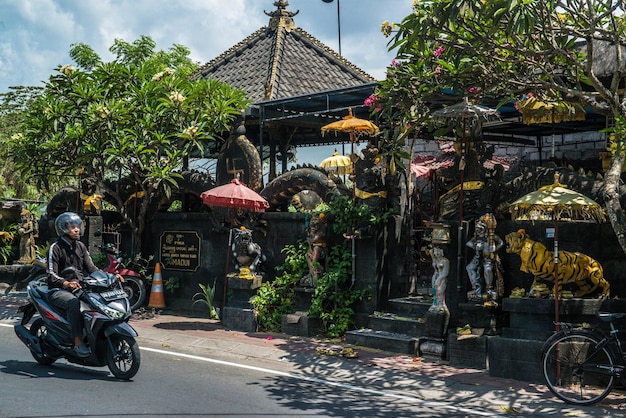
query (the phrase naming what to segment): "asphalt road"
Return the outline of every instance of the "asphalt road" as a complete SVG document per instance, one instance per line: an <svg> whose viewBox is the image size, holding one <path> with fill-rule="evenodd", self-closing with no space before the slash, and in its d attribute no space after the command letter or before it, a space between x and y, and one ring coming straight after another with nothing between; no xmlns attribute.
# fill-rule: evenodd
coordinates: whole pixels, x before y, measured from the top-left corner
<svg viewBox="0 0 626 418"><path fill-rule="evenodd" d="M407 417L423 416L438 417L494 416L481 411L473 411L443 402L432 402L400 393L343 384L338 380L308 377L277 369L219 360L209 357L210 353L174 353L144 344L141 348L142 362L140 371L131 382L116 380L105 368L92 368L74 365L60 359L52 366L41 366L36 363L5 321L0 326L0 386L2 393L0 417L129 416L158 416L299 417L304 416L327 417Z"/></svg>
<svg viewBox="0 0 626 418"><path fill-rule="evenodd" d="M132 320L131 324L138 329L142 363L138 373L131 382L116 380L106 368L89 368L59 360L51 366L39 366L13 332L13 324L20 320L16 310L23 302L23 294L0 295L0 417L138 416L289 417L309 416L324 417L494 417L502 416L543 417L575 416L581 418L624 416L624 392L616 391L601 405L590 407L574 407L557 400L541 385L491 377L483 371L455 368L400 356L361 350L358 360L320 354L315 351L329 345L308 339L274 337L229 331L206 320L166 314Z"/></svg>

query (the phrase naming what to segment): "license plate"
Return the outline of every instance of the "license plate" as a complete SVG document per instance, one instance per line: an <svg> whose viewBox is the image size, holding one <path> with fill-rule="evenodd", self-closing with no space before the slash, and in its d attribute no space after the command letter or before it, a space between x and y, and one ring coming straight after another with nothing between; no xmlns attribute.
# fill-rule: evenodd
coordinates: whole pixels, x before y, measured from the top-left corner
<svg viewBox="0 0 626 418"><path fill-rule="evenodd" d="M128 296L127 295L123 290L119 289L114 289L114 290L103 292L99 294L107 301L124 298Z"/></svg>

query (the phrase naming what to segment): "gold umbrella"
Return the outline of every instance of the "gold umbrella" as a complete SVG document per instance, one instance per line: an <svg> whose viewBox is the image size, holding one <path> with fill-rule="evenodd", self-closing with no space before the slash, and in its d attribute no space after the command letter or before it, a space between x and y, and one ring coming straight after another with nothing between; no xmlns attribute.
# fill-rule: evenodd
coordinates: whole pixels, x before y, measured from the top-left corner
<svg viewBox="0 0 626 418"><path fill-rule="evenodd" d="M351 161L349 157L340 154L335 150L332 156L325 159L318 166L337 173L343 175L352 173L351 166Z"/></svg>
<svg viewBox="0 0 626 418"><path fill-rule="evenodd" d="M350 134L350 142L353 143L360 135L372 135L379 132L379 127L370 121L354 117L351 108L349 108L349 114L341 120L333 122L322 127L321 130L322 137L328 132L346 132Z"/></svg>
<svg viewBox="0 0 626 418"><path fill-rule="evenodd" d="M522 120L524 124L552 123L559 123L569 121L583 121L586 117L585 109L581 105L564 101L541 101L534 97L529 97L528 99L517 102L517 107L522 116Z"/></svg>
<svg viewBox="0 0 626 418"><path fill-rule="evenodd" d="M558 283L558 221L561 219L594 221L601 222L605 221L604 209L595 201L581 194L566 187L558 182L559 174L555 174L554 183L527 194L512 203L510 210L513 218L517 220L547 220L552 219L554 223L554 279L555 313L556 330L559 330Z"/></svg>

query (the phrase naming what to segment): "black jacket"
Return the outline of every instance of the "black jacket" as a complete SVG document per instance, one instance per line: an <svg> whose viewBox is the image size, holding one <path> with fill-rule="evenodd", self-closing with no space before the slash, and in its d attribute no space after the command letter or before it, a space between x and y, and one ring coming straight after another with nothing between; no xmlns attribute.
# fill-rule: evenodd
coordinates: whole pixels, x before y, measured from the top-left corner
<svg viewBox="0 0 626 418"><path fill-rule="evenodd" d="M90 256L86 245L80 241L75 241L71 245L65 237L60 237L50 247L48 255L48 268L47 272L48 280L48 286L51 288L62 288L63 282L70 279L61 277L59 273L68 267L73 267L76 269L78 276L75 280L80 280L84 276L99 270L94 264Z"/></svg>

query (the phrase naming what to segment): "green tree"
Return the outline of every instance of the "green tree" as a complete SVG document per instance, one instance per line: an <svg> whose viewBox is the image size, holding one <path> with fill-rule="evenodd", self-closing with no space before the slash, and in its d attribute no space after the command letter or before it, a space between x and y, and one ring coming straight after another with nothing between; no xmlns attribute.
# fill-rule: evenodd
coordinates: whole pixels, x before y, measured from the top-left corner
<svg viewBox="0 0 626 418"><path fill-rule="evenodd" d="M191 152L202 152L205 145L230 128L230 124L248 103L244 92L216 80L191 80L190 75L198 66L189 59L189 50L178 44L166 51L155 51L155 43L151 38L143 36L132 43L116 40L110 50L116 57L110 62L103 62L93 49L84 44L71 45L70 55L78 66L65 65L58 68L56 74L51 76L42 93L29 105L21 132L11 137L7 144L10 156L21 175L37 180L39 186L48 189L52 183L76 179L77 173L90 176L130 227L134 235L135 252L140 251L142 234L148 217L153 214L151 210L163 196L169 197L176 188L180 175L175 171L183 167ZM128 202L128 190L132 190L137 206L131 212Z"/></svg>
<svg viewBox="0 0 626 418"><path fill-rule="evenodd" d="M614 120L611 166L605 173L604 196L609 218L622 249L626 252L626 223L619 199L619 183L626 152L626 91L622 88L626 82L625 54L622 45L626 44L626 23L623 0L526 0L522 1L500 0L438 0L413 2L413 12L397 26L383 24L383 33L393 36L389 47L397 50L397 61L389 68L387 77L377 94L383 112L407 129L414 129L430 123L427 105L444 93L481 101L508 98L518 101L530 95L559 104L561 111L574 111L578 107L589 108Z"/></svg>
<svg viewBox="0 0 626 418"><path fill-rule="evenodd" d="M25 179L19 176L11 159L7 158L9 139L20 131L27 107L42 89L38 87L28 87L20 86L18 87L10 87L8 92L0 94L0 197L33 200L43 199L43 197L37 189Z"/></svg>

